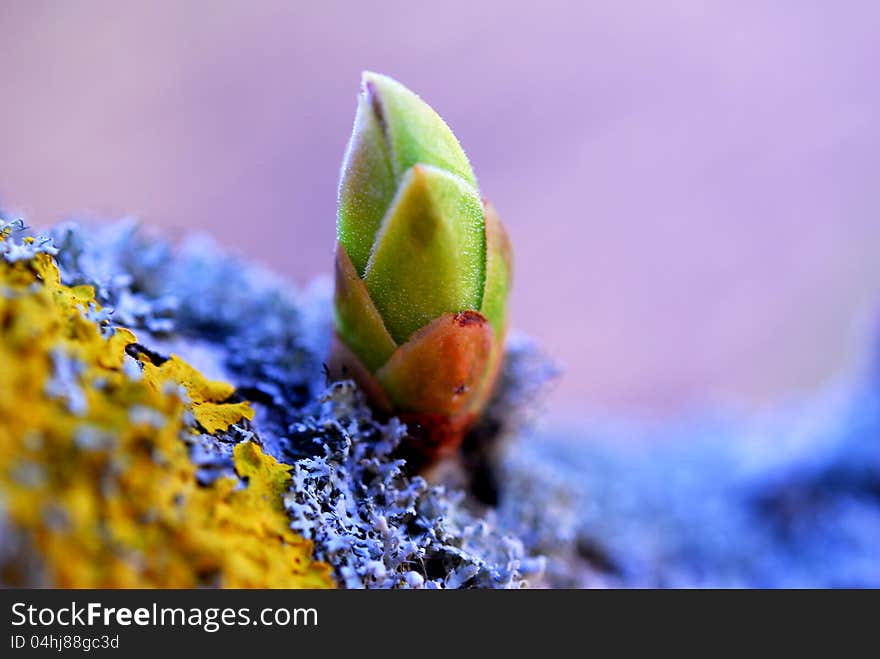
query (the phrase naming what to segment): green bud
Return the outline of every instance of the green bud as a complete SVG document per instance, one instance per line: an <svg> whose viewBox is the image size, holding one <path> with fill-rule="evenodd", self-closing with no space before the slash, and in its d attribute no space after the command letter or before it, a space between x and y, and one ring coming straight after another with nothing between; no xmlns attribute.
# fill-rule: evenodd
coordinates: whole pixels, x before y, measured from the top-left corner
<svg viewBox="0 0 880 659"><path fill-rule="evenodd" d="M352 135L342 168L337 221L337 287L335 301L336 347L333 360L346 377L355 377L375 402L423 429L423 436L443 449L455 443L482 409L496 378L506 326L506 303L511 274L510 250L504 229L489 205L482 202L470 164L453 133L432 108L401 84L385 76L365 72Z"/></svg>

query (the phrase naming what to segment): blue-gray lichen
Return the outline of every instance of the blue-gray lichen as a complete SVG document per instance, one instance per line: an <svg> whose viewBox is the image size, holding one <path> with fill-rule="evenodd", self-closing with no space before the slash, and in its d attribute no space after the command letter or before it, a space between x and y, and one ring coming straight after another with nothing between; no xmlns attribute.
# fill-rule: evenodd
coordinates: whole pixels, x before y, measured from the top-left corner
<svg viewBox="0 0 880 659"><path fill-rule="evenodd" d="M322 368L330 326L330 289L325 282L303 292L199 239L175 248L142 232L130 221L91 229L68 223L35 240L24 241L19 223L1 225L9 239L0 244L6 262L54 254L64 284L94 286L97 303L85 313L105 333L120 325L135 330L139 341L128 353L158 368L175 352L208 376L233 383L237 400L249 400L255 414L217 432L190 432L183 437L203 488L235 472L235 447L252 442L291 471L291 480L283 499L291 530L314 542L316 558L330 564L340 585L354 587L657 586L880 586L880 387L876 378L754 419L711 418L651 428L625 423L610 425L585 418L576 429L521 430L552 370L528 341L510 341L498 392L464 448L471 476L433 485L411 472L395 450L406 432L400 421L375 417L354 384L327 382ZM58 354L49 384L55 397L78 406L74 368ZM0 553L25 566L34 562L15 534L0 532ZM133 425L162 425L154 410L135 406L128 411ZM90 444L107 439L84 434L78 441Z"/></svg>
<svg viewBox="0 0 880 659"><path fill-rule="evenodd" d="M69 223L54 231L63 279L71 284L94 284L102 303L113 309L112 316L150 339L137 348L160 362L173 350L204 371L228 378L257 411L253 421L232 425L229 431L190 437L191 457L199 467L200 482L207 483L232 470L232 447L244 439L256 439L268 454L292 466L293 483L285 500L293 530L314 541L316 557L333 565L342 584L351 587L521 587L527 577L537 577L543 562L496 518L471 502L463 491L428 484L422 477L404 474L405 462L394 454L406 431L396 418L384 422L374 419L360 392L350 383L327 384L322 367L329 330L329 287L319 285L301 295L267 273L223 254L207 240L191 241L175 252L158 240L145 238L131 222L88 230ZM521 416L516 412L526 391L533 394L549 373L534 348L513 344L501 396L495 399L485 433L496 436L509 431Z"/></svg>
<svg viewBox="0 0 880 659"><path fill-rule="evenodd" d="M430 485L420 476L408 478L403 474L404 461L393 456L406 431L400 422L393 418L385 425L372 420L352 382L334 383L291 429L292 442L322 447L320 454L294 462L293 485L285 500L294 530L316 541L321 557L336 567L347 587L519 587L525 574L536 574L541 563L528 555L522 542L490 519L476 515L463 504L464 493Z"/></svg>
<svg viewBox="0 0 880 659"><path fill-rule="evenodd" d="M583 429L572 430L564 441L558 435L537 437L506 458L520 479L527 468L544 474L548 485L564 486L574 501L567 529L574 534L574 545L559 544L562 554L540 541L535 547L549 551L548 574L557 584L656 587L880 587L880 391L870 384L841 386L796 405L749 419L703 418L661 428L641 428L636 424L590 424L589 436ZM526 490L514 483L510 490L521 501ZM571 550L583 560L571 562ZM527 533L542 526L527 524Z"/></svg>

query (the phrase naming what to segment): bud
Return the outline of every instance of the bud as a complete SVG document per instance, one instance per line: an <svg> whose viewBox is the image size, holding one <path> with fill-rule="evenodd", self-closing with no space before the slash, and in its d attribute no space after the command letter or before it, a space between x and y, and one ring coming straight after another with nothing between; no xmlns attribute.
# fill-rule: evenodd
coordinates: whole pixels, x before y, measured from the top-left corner
<svg viewBox="0 0 880 659"><path fill-rule="evenodd" d="M506 234L493 208L480 197L473 171L454 134L432 108L401 84L386 76L365 72L352 135L343 164L338 197L335 314L335 337L331 366L333 376L355 378L378 409L399 415L407 424L421 454L429 460L455 450L485 406L498 375L506 326L506 302L511 276L511 254Z"/></svg>

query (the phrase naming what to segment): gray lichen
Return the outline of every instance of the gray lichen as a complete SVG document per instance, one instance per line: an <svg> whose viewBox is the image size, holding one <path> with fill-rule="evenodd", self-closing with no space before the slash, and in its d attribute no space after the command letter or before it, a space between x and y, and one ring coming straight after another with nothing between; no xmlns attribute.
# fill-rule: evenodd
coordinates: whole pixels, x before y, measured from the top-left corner
<svg viewBox="0 0 880 659"><path fill-rule="evenodd" d="M10 263L29 260L42 253L56 255L58 250L54 245L51 238L43 233L33 236L27 234L27 227L22 219L18 219L7 221L0 217L0 232L6 239L0 242L0 258Z"/></svg>
<svg viewBox="0 0 880 659"><path fill-rule="evenodd" d="M464 493L430 485L420 476L408 478L402 473L406 462L393 456L406 431L396 418L383 425L373 420L352 382L333 384L291 429L298 443L322 445L323 454L294 461L293 485L285 501L295 530L316 541L320 557L336 566L347 587L517 587L523 584L523 577L534 573L539 564L528 555L522 542L490 519L476 515L464 505Z"/></svg>
<svg viewBox="0 0 880 659"><path fill-rule="evenodd" d="M129 350L159 363L174 351L208 376L229 380L257 411L254 420L237 423L224 433L186 436L200 482L208 483L232 470L232 448L241 441L257 440L268 454L292 466L292 484L284 499L292 529L314 540L317 557L331 563L342 585L368 588L649 586L880 586L880 383L877 375L769 414L748 419L708 416L652 427L621 421L611 424L586 417L570 430L544 423L542 431L525 429L553 369L526 338L510 339L500 384L485 416L466 441L461 465L431 483L412 472L396 450L407 432L399 420L375 417L352 382L327 383L323 367L330 327L330 288L325 281L303 292L202 240L192 240L176 249L128 221L92 229L69 223L28 242L22 222L0 223L7 240L0 255L9 262L46 252L58 259L64 283L93 285L104 309L90 311L92 321L110 331L115 324L135 329L140 343ZM77 404L76 392L65 384L66 364L59 357L51 384L58 398ZM0 552L17 555L21 549L0 532ZM85 444L109 439L85 434ZM140 376L133 359L132 377Z"/></svg>
<svg viewBox="0 0 880 659"><path fill-rule="evenodd" d="M256 418L217 435L203 434L189 440L202 483L232 472L232 446L245 439L255 439L274 457L293 466L293 483L285 501L293 529L316 542L316 556L334 566L340 581L349 587L479 587L508 588L524 586L526 576L537 577L543 562L499 519L461 490L429 485L422 477L405 474L405 462L394 453L407 432L398 419L377 420L352 382L328 384L322 368L329 334L329 287L320 285L300 294L269 274L228 256L204 239L190 241L175 251L158 239L146 239L130 222L92 230L68 223L54 231L55 241L61 248L57 256L65 283L95 285L113 320L138 332L142 344L131 349L160 362L173 350L205 372L228 378L256 409ZM534 348L522 340L512 343L503 382L478 435L495 438L510 433L523 418L519 411L526 396L533 397L552 372Z"/></svg>

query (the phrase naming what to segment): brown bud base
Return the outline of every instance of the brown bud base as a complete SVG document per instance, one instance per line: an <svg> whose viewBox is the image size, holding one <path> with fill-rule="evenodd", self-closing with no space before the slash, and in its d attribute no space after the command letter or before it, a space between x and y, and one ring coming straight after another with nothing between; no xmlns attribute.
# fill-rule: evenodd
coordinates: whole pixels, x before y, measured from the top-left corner
<svg viewBox="0 0 880 659"><path fill-rule="evenodd" d="M422 413L403 413L397 414L407 427L408 439L402 448L405 456L417 469L440 461L457 453L468 431L478 418L475 413L466 413L453 417L438 414Z"/></svg>
<svg viewBox="0 0 880 659"><path fill-rule="evenodd" d="M328 362L328 373L331 380L352 379L359 385L376 412L382 417L396 415L407 425L408 437L400 450L415 469L421 469L457 452L468 431L476 421L497 377L499 357L497 345L492 339L492 331L484 317L476 312L468 311L455 314L445 314L415 334L412 339L397 350L387 364L374 373L370 372L358 357L339 336L334 333L331 352Z"/></svg>

